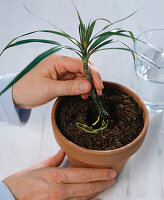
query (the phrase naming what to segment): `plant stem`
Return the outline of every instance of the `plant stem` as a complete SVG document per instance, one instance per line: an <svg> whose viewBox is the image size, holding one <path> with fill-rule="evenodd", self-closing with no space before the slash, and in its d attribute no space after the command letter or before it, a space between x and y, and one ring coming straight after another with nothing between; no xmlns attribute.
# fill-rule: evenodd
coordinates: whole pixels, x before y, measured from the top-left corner
<svg viewBox="0 0 164 200"><path fill-rule="evenodd" d="M88 67L88 59L87 57L83 57L83 64L84 72L88 81L89 81L92 87L91 91L90 91L92 99L95 105L98 110L98 112L101 118L103 119L107 119L109 115L104 109L97 94L97 93L96 89L94 85L92 76Z"/></svg>

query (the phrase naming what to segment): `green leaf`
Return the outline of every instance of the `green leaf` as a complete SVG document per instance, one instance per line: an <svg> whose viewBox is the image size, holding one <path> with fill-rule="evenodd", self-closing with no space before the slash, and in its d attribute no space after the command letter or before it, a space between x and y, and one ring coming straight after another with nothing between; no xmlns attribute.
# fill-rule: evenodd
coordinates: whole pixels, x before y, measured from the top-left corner
<svg viewBox="0 0 164 200"><path fill-rule="evenodd" d="M110 49L117 50L122 50L131 52L133 58L135 69L136 72L136 65L135 58L135 54L133 53L137 53L133 50L127 45L120 41L114 41L116 42L120 42L126 46L128 48L117 48L113 47L111 48L105 48L94 51L92 54L98 51L107 50L112 50Z"/></svg>
<svg viewBox="0 0 164 200"><path fill-rule="evenodd" d="M36 30L38 31L33 31L19 36L15 38L8 43L4 49L7 49L9 45L10 45L16 40L22 37L36 33L42 32L45 33L50 33L62 36L70 40L75 44L74 40L73 42L74 38L65 33L60 32L56 31L48 30ZM4 50L3 50L0 55L2 55L2 54ZM79 47L77 44L76 45Z"/></svg>
<svg viewBox="0 0 164 200"><path fill-rule="evenodd" d="M95 39L99 37L99 36L103 36L108 35L115 36L113 35L121 36L125 37L130 38L134 41L132 42L138 41L142 43L151 47L152 48L157 49L155 50L159 51L161 50L151 44L144 41L135 37L134 36L133 32L128 30L117 28L118 29L114 29L110 31L102 33L102 34L96 36ZM125 34L123 33L129 33L129 35Z"/></svg>
<svg viewBox="0 0 164 200"><path fill-rule="evenodd" d="M113 29L113 30L102 33L101 34L96 36L97 37L92 38L92 41L91 39L90 43L94 41L93 40L97 39L92 45L89 50L93 50L91 49L95 48L95 45L99 45L97 43L99 39L99 38L104 37L106 39L110 37L110 36L117 35L122 36L126 36L131 38L132 37L125 34L121 34L124 32L129 32L127 30L121 29Z"/></svg>
<svg viewBox="0 0 164 200"><path fill-rule="evenodd" d="M88 40L88 44L92 44L91 43L93 40L93 38L90 40L91 37L96 23L98 21L107 21L108 23L112 23L110 21L104 18L99 18L95 20L94 20L90 26L89 27Z"/></svg>
<svg viewBox="0 0 164 200"><path fill-rule="evenodd" d="M89 27L88 32L88 43L90 39L93 32L93 30L95 26L97 20L94 20Z"/></svg>
<svg viewBox="0 0 164 200"><path fill-rule="evenodd" d="M124 29L118 28L117 29L113 29L113 30L102 33L101 34L96 36L95 39L100 37L103 36L107 36L108 35L109 36L118 35L122 36L122 34L128 32L129 34L129 31ZM126 34L125 36L127 36ZM129 37L131 37L130 35Z"/></svg>
<svg viewBox="0 0 164 200"><path fill-rule="evenodd" d="M75 52L77 55L78 53L78 56L82 58L82 54L81 51L78 50L74 48L67 46L62 46L66 49L71 50Z"/></svg>
<svg viewBox="0 0 164 200"><path fill-rule="evenodd" d="M83 45L87 48L88 47L89 39L89 32L91 24L91 22L90 20L87 26L86 25L86 29L85 42L84 40L85 45Z"/></svg>
<svg viewBox="0 0 164 200"><path fill-rule="evenodd" d="M22 77L37 65L37 64L50 55L58 51L59 51L65 47L54 47L46 51L38 56L24 69L6 86L0 93L1 96L6 90L7 90Z"/></svg>
<svg viewBox="0 0 164 200"><path fill-rule="evenodd" d="M109 24L99 31L94 37L94 38L100 33L105 30L109 27L116 24L117 23L118 23L125 20L134 15L137 11L134 12L126 17L118 20L112 23L111 21L110 24Z"/></svg>
<svg viewBox="0 0 164 200"><path fill-rule="evenodd" d="M113 39L109 39L111 40L108 40L102 43L95 48L90 52L89 51L90 55L92 54L97 50L104 46L109 44L113 42Z"/></svg>
<svg viewBox="0 0 164 200"><path fill-rule="evenodd" d="M118 20L108 25L102 29L102 31L108 28L109 26L114 25L119 22L123 21L134 15L137 11L136 11L132 13L126 17Z"/></svg>
<svg viewBox="0 0 164 200"><path fill-rule="evenodd" d="M136 68L135 59L135 54L141 57L142 59L147 61L154 65L158 68L160 68L156 63L144 55L139 53L132 49L127 45L123 42L121 41L117 41L115 42L120 42L122 44L127 47L132 54L134 61L135 68Z"/></svg>
<svg viewBox="0 0 164 200"><path fill-rule="evenodd" d="M125 48L119 47L121 48L117 47L108 47L110 48L105 48L99 49L95 52L106 50L112 50L110 49L116 50L120 50L131 51L127 48Z"/></svg>
<svg viewBox="0 0 164 200"><path fill-rule="evenodd" d="M111 47L109 48L105 48L99 49L94 52L95 53L99 51L108 50L122 50L132 52L137 55L139 56L144 60L145 60L154 65L158 68L160 68L156 63L147 57L142 54L140 54L137 52L131 49L131 50L128 48L123 48Z"/></svg>
<svg viewBox="0 0 164 200"><path fill-rule="evenodd" d="M95 39L102 37L106 37L105 36L109 38L109 37L114 36L120 36L130 38L133 40L134 43L136 39L137 40L139 39L135 38L132 32L128 30L117 28L118 29L114 29L110 31L108 31L96 36ZM125 34L123 33L129 33L129 35Z"/></svg>
<svg viewBox="0 0 164 200"><path fill-rule="evenodd" d="M117 42L120 42L129 49L132 55L134 63L135 69L136 72L136 67L135 56L134 51L127 45L123 42L119 41ZM133 34L132 35L133 37Z"/></svg>
<svg viewBox="0 0 164 200"><path fill-rule="evenodd" d="M63 36L69 40L81 49L81 45L77 39L71 36L64 32L65 31L60 30L63 34Z"/></svg>
<svg viewBox="0 0 164 200"><path fill-rule="evenodd" d="M88 51L89 52L102 42L111 36L109 35L102 35L104 36L100 36L90 47Z"/></svg>
<svg viewBox="0 0 164 200"><path fill-rule="evenodd" d="M132 31L128 31L134 43L135 43L135 39L134 35Z"/></svg>
<svg viewBox="0 0 164 200"><path fill-rule="evenodd" d="M85 37L85 25L83 23L78 10L73 1L71 0L77 13L80 24L79 25L79 32L81 44L82 45L84 41Z"/></svg>
<svg viewBox="0 0 164 200"><path fill-rule="evenodd" d="M62 46L61 44L55 41L50 40L38 39L26 39L28 40L24 40L18 41L9 45L4 49L3 50L2 52L1 55L3 52L4 51L9 48L11 47L18 46L24 44L36 42L41 43L46 43L55 45Z"/></svg>

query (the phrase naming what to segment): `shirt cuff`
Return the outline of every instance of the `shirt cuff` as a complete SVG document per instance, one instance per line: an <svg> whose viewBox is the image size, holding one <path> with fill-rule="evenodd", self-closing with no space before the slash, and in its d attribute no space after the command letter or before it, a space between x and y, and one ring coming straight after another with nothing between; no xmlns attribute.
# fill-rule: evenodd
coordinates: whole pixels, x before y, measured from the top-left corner
<svg viewBox="0 0 164 200"><path fill-rule="evenodd" d="M2 182L0 182L0 200L15 200L15 199L9 188Z"/></svg>
<svg viewBox="0 0 164 200"><path fill-rule="evenodd" d="M11 124L19 126L24 125L28 120L30 116L31 110L32 109L17 109L14 104L13 100L12 91L12 87L9 88L9 89L0 96L0 121L6 121L10 123ZM15 78L16 74L8 74L8 75L1 77L0 78L0 91L2 91L8 84L9 83Z"/></svg>

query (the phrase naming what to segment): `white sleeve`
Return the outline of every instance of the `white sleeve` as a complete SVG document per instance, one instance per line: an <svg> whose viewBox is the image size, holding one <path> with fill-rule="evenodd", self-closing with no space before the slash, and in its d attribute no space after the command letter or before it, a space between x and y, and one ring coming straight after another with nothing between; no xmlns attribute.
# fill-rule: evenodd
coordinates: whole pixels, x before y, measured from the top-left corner
<svg viewBox="0 0 164 200"><path fill-rule="evenodd" d="M9 188L2 182L0 182L0 200L15 200L15 199Z"/></svg>
<svg viewBox="0 0 164 200"><path fill-rule="evenodd" d="M9 88L9 89L0 96L0 121L5 121L14 125L20 126L24 124L28 121L29 117L30 117L31 109L24 109L16 108L13 101L12 92L12 87ZM8 84L16 75L17 74L7 74L9 75L1 76L0 77L0 91L2 91Z"/></svg>

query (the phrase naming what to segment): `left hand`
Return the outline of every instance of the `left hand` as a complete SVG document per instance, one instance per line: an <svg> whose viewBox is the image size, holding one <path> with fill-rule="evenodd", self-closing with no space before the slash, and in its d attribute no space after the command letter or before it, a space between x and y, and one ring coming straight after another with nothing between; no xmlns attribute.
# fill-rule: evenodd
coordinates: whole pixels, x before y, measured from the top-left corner
<svg viewBox="0 0 164 200"><path fill-rule="evenodd" d="M64 56L57 54L53 54L42 61L34 68L25 75L17 82L13 86L13 99L17 107L22 108L28 109L45 104L46 103L59 96L72 95L81 95L82 98L87 98L91 89L91 84L87 80L84 73L82 60L78 58L73 58ZM103 84L99 73L93 64L93 63L89 62L89 69L92 75L94 84L96 89L99 96L102 94Z"/></svg>
<svg viewBox="0 0 164 200"><path fill-rule="evenodd" d="M56 155L44 161L37 165L33 166L29 168L16 173L4 179L3 181L8 187L11 191L14 196L16 200L69 200L100 200L94 197L102 191L106 189L111 186L114 182L114 177L115 179L116 173L111 169L105 169L83 168L57 168L62 162L65 155L61 149Z"/></svg>

